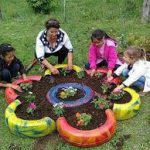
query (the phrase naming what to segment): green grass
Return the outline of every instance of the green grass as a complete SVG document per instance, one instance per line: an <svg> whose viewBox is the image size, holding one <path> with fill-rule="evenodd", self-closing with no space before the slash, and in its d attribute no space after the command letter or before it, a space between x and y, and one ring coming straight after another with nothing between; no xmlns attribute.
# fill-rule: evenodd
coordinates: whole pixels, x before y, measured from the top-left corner
<svg viewBox="0 0 150 150"><path fill-rule="evenodd" d="M123 34L128 44L133 45L141 46L146 48L146 50L149 50L150 44L149 30L150 26L149 24L141 24L140 19L141 12L142 2L141 0L132 0L130 4L124 2L128 1L120 0L76 0L77 1L72 0L66 1L66 21L64 20L63 11L63 0L59 1L57 0L57 6L52 11L49 15L38 14L34 14L27 4L25 0L17 1L19 0L0 0L0 6L2 10L3 20L0 20L0 43L7 42L12 44L16 49L17 56L23 61L25 65L29 64L32 60L35 49L35 40L37 35L39 31L43 29L44 22L50 17L54 17L60 20L61 26L68 34L71 40L74 47L74 64L82 66L86 63L87 59L87 55L88 47L90 43L90 37L91 33L94 29L99 28L103 29L112 36L118 39ZM107 143L97 147L93 148L85 148L84 150L88 149L89 150L115 150L112 144L119 140L117 139L124 135L131 134L131 137L127 140L125 142L123 146L123 150L150 150L150 140L149 136L150 126L150 111L149 109L150 105L148 96L142 97L142 103L141 108L139 114L135 117L131 119L124 121L119 121L117 124L117 130L116 134L111 141ZM34 139L26 137L22 138L17 136L10 133L4 122L4 115L7 105L4 99L4 94L0 98L0 149L5 150L17 149L26 150L30 150L35 148L35 143L40 139ZM52 134L51 140L44 145L46 150L77 150L83 148L78 148L70 145L59 138L56 134L54 135ZM39 74L37 66L29 73ZM119 47L119 51L123 51L123 47Z"/></svg>

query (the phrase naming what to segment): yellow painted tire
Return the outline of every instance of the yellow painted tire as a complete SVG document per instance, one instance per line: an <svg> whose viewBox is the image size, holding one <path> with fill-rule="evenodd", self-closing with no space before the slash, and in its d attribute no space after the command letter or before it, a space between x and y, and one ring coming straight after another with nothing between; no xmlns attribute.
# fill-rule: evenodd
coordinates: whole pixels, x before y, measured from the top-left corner
<svg viewBox="0 0 150 150"><path fill-rule="evenodd" d="M115 115L117 120L125 120L130 118L136 115L138 115L136 114L140 111L139 110L141 103L139 95L132 89L128 88L124 88L123 90L127 92L131 95L131 98L130 102L123 104L116 104L115 102L113 109Z"/></svg>
<svg viewBox="0 0 150 150"><path fill-rule="evenodd" d="M41 137L49 134L56 129L56 127L55 123L51 118L47 117L41 118L43 119L35 120L24 120L16 117L15 111L18 105L22 104L21 103L19 100L15 100L15 101L8 105L8 106L5 111L5 122L6 124L9 128L11 132L17 135L23 136L34 137Z"/></svg>
<svg viewBox="0 0 150 150"><path fill-rule="evenodd" d="M66 68L67 66L67 64L58 64L54 66L54 67L58 69L59 68ZM77 71L75 72L80 72L81 70L81 68L75 65L73 65L73 70ZM48 68L45 72L45 76L48 75L52 74L51 73L51 72Z"/></svg>

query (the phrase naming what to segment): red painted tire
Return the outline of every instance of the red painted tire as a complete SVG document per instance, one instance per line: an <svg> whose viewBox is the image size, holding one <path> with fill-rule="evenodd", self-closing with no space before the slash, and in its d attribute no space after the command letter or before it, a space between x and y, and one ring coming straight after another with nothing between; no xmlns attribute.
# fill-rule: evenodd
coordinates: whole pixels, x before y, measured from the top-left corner
<svg viewBox="0 0 150 150"><path fill-rule="evenodd" d="M108 68L98 68L97 67L96 72L98 72L106 74L108 72ZM118 77L114 78L111 82L111 83L116 84L120 84L121 82L121 81L120 77ZM90 70L86 70L86 73L89 74L91 73L91 68Z"/></svg>
<svg viewBox="0 0 150 150"><path fill-rule="evenodd" d="M8 104L9 104L15 100L17 99L18 95L19 94L16 94L14 89L10 88L6 88L5 91L5 98ZM38 75L34 76L27 76L27 80L19 79L15 80L12 84L17 84L24 83L32 81L39 81L41 78L41 76L36 76Z"/></svg>
<svg viewBox="0 0 150 150"><path fill-rule="evenodd" d="M56 122L57 129L61 137L66 141L76 146L83 147L89 147L99 145L104 143L110 140L114 134L116 130L116 121L113 111L109 109L108 109L104 112L106 112L107 119L105 123L101 126L95 129L91 130L79 130L75 128L68 124L65 118L63 117L59 117Z"/></svg>

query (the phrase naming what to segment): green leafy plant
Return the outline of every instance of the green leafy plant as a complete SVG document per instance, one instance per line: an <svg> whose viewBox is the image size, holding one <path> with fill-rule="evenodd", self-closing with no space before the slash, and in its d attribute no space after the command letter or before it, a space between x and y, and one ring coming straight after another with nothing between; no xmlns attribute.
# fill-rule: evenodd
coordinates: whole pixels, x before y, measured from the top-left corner
<svg viewBox="0 0 150 150"><path fill-rule="evenodd" d="M79 71L81 72L77 72L77 76L80 80L81 79L85 77L85 71L83 70Z"/></svg>
<svg viewBox="0 0 150 150"><path fill-rule="evenodd" d="M109 102L103 98L97 97L99 98L96 98L91 102L94 103L94 107L97 109L108 109L109 107Z"/></svg>
<svg viewBox="0 0 150 150"><path fill-rule="evenodd" d="M108 92L109 88L109 84L104 83L104 84L101 85L102 93L104 94Z"/></svg>
<svg viewBox="0 0 150 150"><path fill-rule="evenodd" d="M62 88L62 90L59 94L59 97L63 99L73 96L77 93L77 89L70 86L66 88Z"/></svg>
<svg viewBox="0 0 150 150"><path fill-rule="evenodd" d="M81 113L77 112L76 114L77 122L77 126L87 126L90 122L92 118L93 117L89 114L85 113Z"/></svg>
<svg viewBox="0 0 150 150"><path fill-rule="evenodd" d="M27 102L34 102L35 100L35 94L34 96L32 92L28 92L28 94L29 95L25 96Z"/></svg>
<svg viewBox="0 0 150 150"><path fill-rule="evenodd" d="M22 90L26 91L31 90L33 86L32 83L21 83L20 86Z"/></svg>
<svg viewBox="0 0 150 150"><path fill-rule="evenodd" d="M102 77L104 75L102 73L98 72L96 73L95 74L95 75L98 79Z"/></svg>
<svg viewBox="0 0 150 150"><path fill-rule="evenodd" d="M125 94L125 92L124 91L120 91L118 92L112 92L108 97L109 100L118 100L122 98Z"/></svg>
<svg viewBox="0 0 150 150"><path fill-rule="evenodd" d="M53 110L56 116L57 114L58 117L63 115L64 111L64 108L63 103L59 102L61 103L57 103L53 105Z"/></svg>
<svg viewBox="0 0 150 150"><path fill-rule="evenodd" d="M64 68L63 67L60 71L60 75L65 76L67 76L67 70Z"/></svg>
<svg viewBox="0 0 150 150"><path fill-rule="evenodd" d="M28 3L36 13L41 13L48 14L50 11L50 5L52 0L27 0Z"/></svg>
<svg viewBox="0 0 150 150"><path fill-rule="evenodd" d="M36 104L32 102L33 103L29 103L29 105L27 109L27 113L32 114L33 114L33 113L36 109Z"/></svg>

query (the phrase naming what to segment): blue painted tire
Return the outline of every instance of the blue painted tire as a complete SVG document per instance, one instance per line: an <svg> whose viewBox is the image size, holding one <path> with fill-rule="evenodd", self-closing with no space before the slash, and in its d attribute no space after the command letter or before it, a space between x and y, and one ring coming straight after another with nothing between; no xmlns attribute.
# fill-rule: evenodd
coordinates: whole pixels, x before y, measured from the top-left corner
<svg viewBox="0 0 150 150"><path fill-rule="evenodd" d="M94 91L89 87L78 83L62 83L64 84L60 84L53 87L48 91L47 96L48 101L52 104L54 104L58 103L63 102L64 107L72 107L79 106L86 103L92 99L94 95ZM84 92L84 96L74 101L66 101L68 100L63 101L56 96L58 92L59 89L61 88L65 88L67 85L68 87L71 86L75 88L83 91Z"/></svg>

